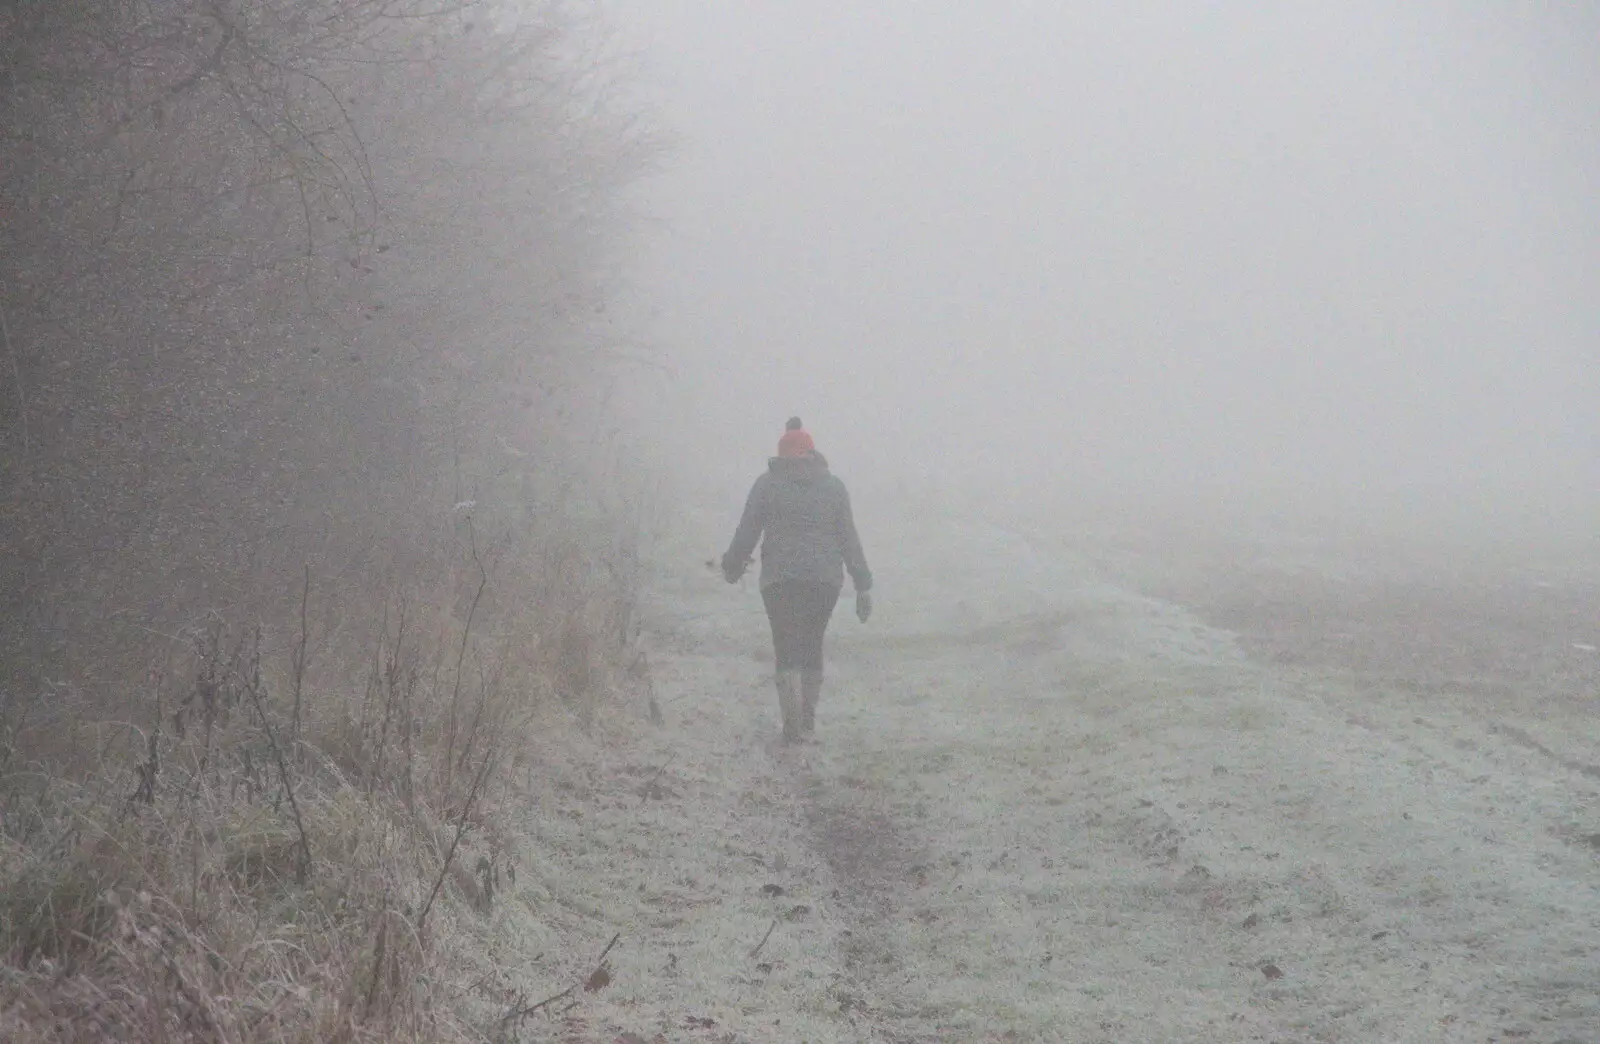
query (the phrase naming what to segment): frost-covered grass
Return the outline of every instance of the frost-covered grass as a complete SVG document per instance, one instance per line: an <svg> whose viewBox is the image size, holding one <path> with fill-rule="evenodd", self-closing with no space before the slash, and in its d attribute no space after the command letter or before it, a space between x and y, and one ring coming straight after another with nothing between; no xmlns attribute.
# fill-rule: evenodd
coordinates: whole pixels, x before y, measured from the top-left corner
<svg viewBox="0 0 1600 1044"><path fill-rule="evenodd" d="M0 1037L6 1040L307 1041L514 1039L533 993L572 986L583 962L597 962L599 947L559 955L545 909L526 807L548 781L537 754L549 741L593 725L620 674L613 634L628 597L569 544L548 546L525 562L501 559L498 580L509 583L520 565L533 603L490 620L484 612L487 571L470 570L458 614L416 598L350 609L375 626L364 663L335 660L310 627L274 645L254 629L231 629L215 620L193 632L193 654L177 656L111 709L64 686L42 701L0 706Z"/></svg>
<svg viewBox="0 0 1600 1044"><path fill-rule="evenodd" d="M1451 703L1399 688L1372 689L1352 673L1260 663L1245 644L1173 604L1119 587L1085 564L984 524L933 515L896 526L862 515L879 582L877 615L863 627L841 606L815 748L779 749L764 618L752 584L729 586L704 565L721 541L720 517L685 515L660 542L642 615L647 666L580 728L553 725L525 735L471 830L461 872L447 874L424 949L410 948L394 997L407 997L409 1034L534 1040L784 1042L984 1040L1365 1042L1600 1039L1592 970L1600 950L1599 780ZM422 839L392 827L356 789L332 789L305 802L318 854L355 842L343 879L319 862L311 891L292 885L294 832L257 801L215 821L224 848L192 878L181 844L163 858L173 881L219 882L265 865L276 875L262 893L229 892L277 914L270 933L238 931L220 971L191 943L189 973L240 985L234 1011L272 1010L347 1028L371 986L378 925L369 915L387 904L402 946L462 806L431 795ZM160 908L168 942L189 931L181 888L162 899L118 896L105 924ZM487 904L471 871L481 853L500 874ZM345 938L339 961L312 951L311 939ZM585 991L604 951L607 981Z"/></svg>
<svg viewBox="0 0 1600 1044"><path fill-rule="evenodd" d="M1600 1001L1586 982L1600 949L1593 815L1597 781L1446 703L1364 685L1358 676L1257 663L1236 640L1170 603L1119 588L1069 554L1055 555L1013 533L929 513L914 524L861 519L878 580L877 614L866 628L840 612L817 749L783 755L763 745L775 728L760 650L765 626L752 594L685 577L655 609L678 646L699 651L671 662L678 728L766 797L731 815L747 830L782 819L788 846L824 927L782 958L806 969L800 980L742 982L733 972L715 988L750 1039L1192 1041L1594 1040L1600 1031ZM719 916L748 918L755 901L739 890L725 912L689 921L708 933ZM813 1020L795 1037L759 1021L796 1019L798 1006Z"/></svg>

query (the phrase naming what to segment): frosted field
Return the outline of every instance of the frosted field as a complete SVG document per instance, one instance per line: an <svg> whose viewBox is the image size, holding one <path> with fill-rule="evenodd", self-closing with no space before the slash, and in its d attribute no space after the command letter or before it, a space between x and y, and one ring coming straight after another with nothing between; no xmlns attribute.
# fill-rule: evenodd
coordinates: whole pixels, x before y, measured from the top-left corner
<svg viewBox="0 0 1600 1044"><path fill-rule="evenodd" d="M619 929L612 984L560 1019L528 1022L524 1039L656 1041L1563 1042L1600 1042L1600 758L1592 705L1569 702L1546 714L1523 703L1375 688L1369 674L1252 659L1244 643L1168 604L1120 590L1065 554L986 524L927 513L911 531L860 520L878 581L877 615L863 628L843 600L830 635L830 679L819 714L819 747L778 749L767 632L753 581L729 588L703 562L726 539L716 518L668 554L648 611L654 690L666 724L607 721L607 744L551 754L573 767L535 812L544 867L530 904L575 972Z"/></svg>

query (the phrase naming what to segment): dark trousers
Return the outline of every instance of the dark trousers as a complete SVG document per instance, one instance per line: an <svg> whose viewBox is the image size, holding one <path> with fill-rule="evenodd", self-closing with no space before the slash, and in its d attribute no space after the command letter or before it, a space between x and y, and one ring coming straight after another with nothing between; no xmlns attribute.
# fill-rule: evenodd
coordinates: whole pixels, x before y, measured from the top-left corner
<svg viewBox="0 0 1600 1044"><path fill-rule="evenodd" d="M840 588L821 583L802 581L782 581L762 588L762 596L773 634L777 670L821 670L823 666L823 639L829 622L840 595Z"/></svg>

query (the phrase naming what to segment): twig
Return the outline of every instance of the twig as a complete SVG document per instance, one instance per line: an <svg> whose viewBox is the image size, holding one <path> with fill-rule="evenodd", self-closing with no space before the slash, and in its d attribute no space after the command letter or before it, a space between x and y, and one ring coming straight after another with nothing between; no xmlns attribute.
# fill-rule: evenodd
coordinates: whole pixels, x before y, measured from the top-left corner
<svg viewBox="0 0 1600 1044"><path fill-rule="evenodd" d="M648 802L650 794L661 776L675 759L678 751L673 751L665 762L659 767L651 778L641 790L641 804Z"/></svg>
<svg viewBox="0 0 1600 1044"><path fill-rule="evenodd" d="M0 301L0 341L3 341L10 361L13 375L14 387L18 407L24 455L31 456L31 442L27 416L26 401L17 353L11 339L4 304Z"/></svg>
<svg viewBox="0 0 1600 1044"><path fill-rule="evenodd" d="M155 692L155 720L147 741L148 761L136 766L139 781L138 788L130 800L142 800L148 804L154 804L154 789L159 769L159 743L163 713L161 697L161 687L158 682Z"/></svg>
<svg viewBox="0 0 1600 1044"><path fill-rule="evenodd" d="M459 697L462 681L462 670L476 610L487 583L487 574L479 558L475 538L475 532L470 515L466 518L472 559L480 573L480 581L472 600L464 627L462 639L458 652L458 658L450 707L449 729L445 765L448 774L455 746Z"/></svg>
<svg viewBox="0 0 1600 1044"><path fill-rule="evenodd" d="M212 53L185 76L162 90L153 98L119 115L94 143L96 149L104 147L125 127L144 113L160 106L169 99L176 97L191 89L207 76L219 69L228 48L235 38L236 30L234 26L216 15L215 9L213 15L222 27L222 32Z"/></svg>
<svg viewBox="0 0 1600 1044"><path fill-rule="evenodd" d="M482 784L486 778L495 752L491 749L486 752L462 808L455 833L440 870L427 899L419 913L417 923L417 934L421 935L425 925L425 920L443 884L465 831L470 814L481 791Z"/></svg>
<svg viewBox="0 0 1600 1044"><path fill-rule="evenodd" d="M304 885L308 879L312 863L312 857L307 834L295 794L286 759L267 714L259 692L259 677L246 678L245 688L260 717L269 740L269 744L279 767L281 780L291 808L291 812L297 828L301 855L297 869L297 884Z"/></svg>
<svg viewBox="0 0 1600 1044"><path fill-rule="evenodd" d="M386 885L380 912L380 922L375 941L372 974L365 1002L365 1017L370 1016L376 1004L381 982L386 953L389 920L388 915L388 905L389 893Z"/></svg>
<svg viewBox="0 0 1600 1044"><path fill-rule="evenodd" d="M300 636L293 658L293 711L291 741L298 752L301 732L302 698L303 682L308 646L307 610L311 578L308 563L305 568L300 615Z"/></svg>
<svg viewBox="0 0 1600 1044"><path fill-rule="evenodd" d="M578 987L574 985L544 1000L530 1006L514 1006L502 1019L502 1023L510 1022L524 1018L556 1002L572 995Z"/></svg>
<svg viewBox="0 0 1600 1044"><path fill-rule="evenodd" d="M583 985L584 991L588 993L596 993L608 986L612 981L612 972L605 958L621 937L620 931L614 935L601 954L594 971L588 976Z"/></svg>
<svg viewBox="0 0 1600 1044"><path fill-rule="evenodd" d="M750 952L748 956L753 959L759 954L778 925L780 921L775 918L766 933L758 944Z"/></svg>
<svg viewBox="0 0 1600 1044"><path fill-rule="evenodd" d="M497 673L494 686L492 686L480 660L478 664L480 695L464 740L461 753L456 764L457 771L463 769L470 762L479 733L479 728L492 693L496 691L503 676Z"/></svg>

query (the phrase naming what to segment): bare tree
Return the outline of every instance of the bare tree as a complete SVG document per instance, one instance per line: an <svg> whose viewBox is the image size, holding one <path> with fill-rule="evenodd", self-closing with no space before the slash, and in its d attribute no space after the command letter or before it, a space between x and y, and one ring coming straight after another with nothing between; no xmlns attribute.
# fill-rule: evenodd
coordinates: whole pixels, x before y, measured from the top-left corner
<svg viewBox="0 0 1600 1044"><path fill-rule="evenodd" d="M648 164L656 143L624 105L601 39L576 5L406 0L73 0L0 4L0 350L0 540L16 550L3 564L5 681L25 687L44 670L114 668L115 652L214 609L263 616L290 612L305 562L332 586L373 584L421 557L456 487L503 497L520 471L560 464L534 433L564 438L601 401L608 374L634 354L611 338L604 313L626 224L624 186Z"/></svg>

